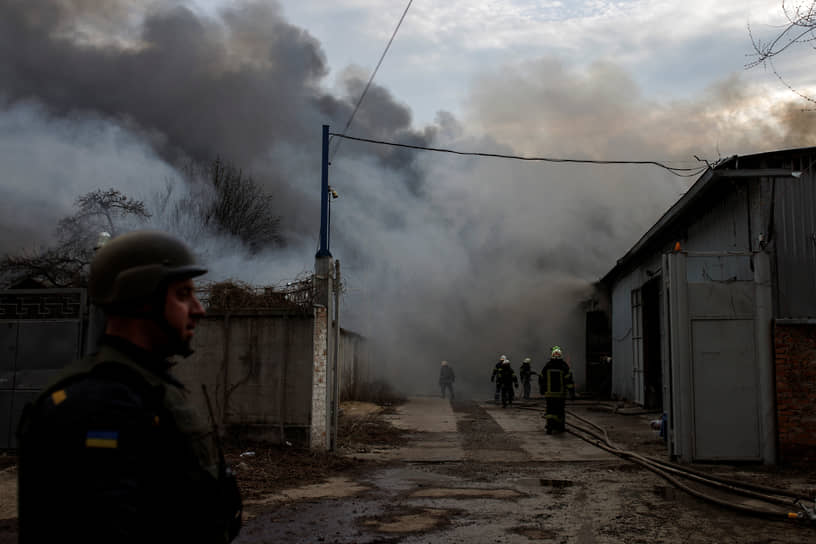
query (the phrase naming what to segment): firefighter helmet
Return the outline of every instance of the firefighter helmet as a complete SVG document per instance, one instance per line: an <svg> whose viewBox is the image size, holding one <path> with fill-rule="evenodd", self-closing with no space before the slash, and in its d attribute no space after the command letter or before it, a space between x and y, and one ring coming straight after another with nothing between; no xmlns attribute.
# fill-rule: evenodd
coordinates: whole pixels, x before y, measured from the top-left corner
<svg viewBox="0 0 816 544"><path fill-rule="evenodd" d="M529 363L531 362L531 358L530 357L526 357L523 361L525 363Z"/></svg>
<svg viewBox="0 0 816 544"><path fill-rule="evenodd" d="M551 352L551 358L557 359L562 357L562 351L560 347L556 345L552 347Z"/></svg>

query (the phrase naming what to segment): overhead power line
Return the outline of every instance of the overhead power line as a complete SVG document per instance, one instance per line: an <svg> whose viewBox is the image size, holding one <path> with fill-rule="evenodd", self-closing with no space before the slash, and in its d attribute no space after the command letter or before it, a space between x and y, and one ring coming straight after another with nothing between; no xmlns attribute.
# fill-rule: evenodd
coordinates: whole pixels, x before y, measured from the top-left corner
<svg viewBox="0 0 816 544"><path fill-rule="evenodd" d="M709 166L704 166L689 168L673 167L659 161L645 160L641 161L625 160L599 160L543 157L529 157L506 154L465 151L407 144L350 136L339 133L329 133L339 138L381 145L427 151L446 153L458 155L508 159L526 161L579 164L612 165L650 165L660 167L680 177L695 177L707 170Z"/></svg>
<svg viewBox="0 0 816 544"><path fill-rule="evenodd" d="M378 62L362 92L343 130L342 135L345 136L353 121L355 116L367 93L386 55L410 7L413 0L409 0L407 5L394 30ZM339 140L331 154L330 161L338 151L341 142Z"/></svg>

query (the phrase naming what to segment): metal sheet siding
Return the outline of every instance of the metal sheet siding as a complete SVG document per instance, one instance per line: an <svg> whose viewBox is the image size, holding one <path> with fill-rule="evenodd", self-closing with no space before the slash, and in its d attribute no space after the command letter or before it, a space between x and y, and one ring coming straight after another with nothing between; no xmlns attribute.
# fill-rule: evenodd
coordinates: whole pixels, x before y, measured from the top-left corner
<svg viewBox="0 0 816 544"><path fill-rule="evenodd" d="M775 180L774 211L774 221L777 257L778 313L777 318L804 318L816 316L816 177L812 169L806 169L809 164L803 164L799 166L804 172L800 178L780 178ZM811 156L809 163L816 160L816 156Z"/></svg>
<svg viewBox="0 0 816 544"><path fill-rule="evenodd" d="M739 185L722 200L716 202L697 218L688 225L688 237L685 249L691 251L743 251L748 250L749 238L747 186ZM718 183L729 183L729 180L722 180Z"/></svg>
<svg viewBox="0 0 816 544"><path fill-rule="evenodd" d="M614 286L612 294L612 393L620 397L633 399L633 357L632 334L631 291L635 285L634 273L620 279Z"/></svg>

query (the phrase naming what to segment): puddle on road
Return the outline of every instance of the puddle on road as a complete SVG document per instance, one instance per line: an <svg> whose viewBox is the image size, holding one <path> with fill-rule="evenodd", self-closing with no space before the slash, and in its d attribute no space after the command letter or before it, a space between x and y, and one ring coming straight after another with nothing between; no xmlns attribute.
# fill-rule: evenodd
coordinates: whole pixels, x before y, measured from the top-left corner
<svg viewBox="0 0 816 544"><path fill-rule="evenodd" d="M361 521L361 525L381 533L411 533L428 531L436 528L448 522L448 518L451 512L443 509L424 508L422 509L415 509L407 513L386 515Z"/></svg>
<svg viewBox="0 0 816 544"><path fill-rule="evenodd" d="M244 502L244 506L252 506L265 505L309 499L341 498L354 496L370 488L359 484L347 478L339 477L329 479L323 483L285 490L277 494L268 495L256 500L249 500Z"/></svg>
<svg viewBox="0 0 816 544"><path fill-rule="evenodd" d="M425 488L412 492L409 497L418 498L466 498L468 499L475 498L510 499L522 497L526 495L511 489L460 488Z"/></svg>
<svg viewBox="0 0 816 544"><path fill-rule="evenodd" d="M672 487L660 486L655 485L654 490L655 494L664 499L671 500L677 499L678 494L678 490Z"/></svg>
<svg viewBox="0 0 816 544"><path fill-rule="evenodd" d="M557 532L553 530L534 527L518 527L511 530L514 533L526 537L531 540L536 541L550 541L559 536Z"/></svg>
<svg viewBox="0 0 816 544"><path fill-rule="evenodd" d="M540 484L545 487L550 487L556 489L561 489L573 486L574 482L570 480L552 479L540 479Z"/></svg>

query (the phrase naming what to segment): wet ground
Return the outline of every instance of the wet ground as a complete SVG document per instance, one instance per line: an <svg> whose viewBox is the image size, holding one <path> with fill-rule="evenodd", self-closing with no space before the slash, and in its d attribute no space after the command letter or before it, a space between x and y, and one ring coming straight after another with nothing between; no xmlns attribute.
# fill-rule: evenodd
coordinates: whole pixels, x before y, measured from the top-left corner
<svg viewBox="0 0 816 544"><path fill-rule="evenodd" d="M286 543L426 543L430 542L505 543L549 542L556 543L771 543L816 542L816 527L753 517L694 499L647 470L606 453L569 434L549 436L544 433L544 423L538 402L532 401L504 409L491 403L454 402L428 397L411 399L395 410L377 417L404 431L402 439L388 444L348 447L344 453L354 470L340 471L332 479L265 495L260 493L247 503L248 520L236 543ZM578 402L567 409L606 428L613 442L641 453L666 456L662 442L648 425L654 414L612 412L609 406ZM812 469L716 466L703 468L711 472L770 485L808 490L812 496L816 475Z"/></svg>

